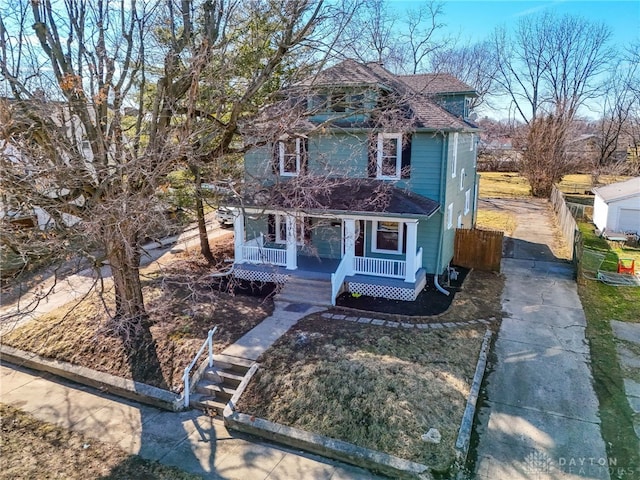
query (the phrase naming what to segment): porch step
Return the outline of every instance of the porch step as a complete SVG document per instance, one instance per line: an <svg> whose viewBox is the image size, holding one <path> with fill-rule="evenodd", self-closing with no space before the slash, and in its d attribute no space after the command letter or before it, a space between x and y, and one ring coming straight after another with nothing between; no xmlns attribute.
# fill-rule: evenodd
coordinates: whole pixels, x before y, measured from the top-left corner
<svg viewBox="0 0 640 480"><path fill-rule="evenodd" d="M292 303L301 303L322 306L331 306L331 281L320 280L295 277L291 277L276 296L273 300Z"/></svg>
<svg viewBox="0 0 640 480"><path fill-rule="evenodd" d="M213 367L207 369L198 383L196 384L190 397L190 406L207 412L214 416L221 416L227 403L235 393L237 388L244 378L245 374L254 363L253 361L241 358L221 354L213 355Z"/></svg>

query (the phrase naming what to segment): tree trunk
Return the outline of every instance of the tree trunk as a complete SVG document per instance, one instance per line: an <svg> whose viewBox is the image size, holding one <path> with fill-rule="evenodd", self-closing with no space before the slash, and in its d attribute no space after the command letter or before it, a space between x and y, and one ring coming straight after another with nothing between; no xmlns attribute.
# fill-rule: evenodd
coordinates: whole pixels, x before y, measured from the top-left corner
<svg viewBox="0 0 640 480"><path fill-rule="evenodd" d="M128 241L120 236L110 240L107 255L111 269L115 292L115 299L114 330L123 337L125 341L134 340L140 334L148 316L145 308L139 272L141 253L134 240Z"/></svg>
<svg viewBox="0 0 640 480"><path fill-rule="evenodd" d="M195 193L196 211L199 235L201 253L210 265L216 263L210 248L208 237L208 232L206 227L204 209L202 191L202 181L199 168L196 166L190 165L190 169L194 176Z"/></svg>

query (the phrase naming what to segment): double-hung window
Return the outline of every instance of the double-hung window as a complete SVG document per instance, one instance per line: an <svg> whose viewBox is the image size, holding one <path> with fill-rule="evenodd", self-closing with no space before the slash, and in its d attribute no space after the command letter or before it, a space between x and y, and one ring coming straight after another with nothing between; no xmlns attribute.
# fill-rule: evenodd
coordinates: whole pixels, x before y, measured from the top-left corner
<svg viewBox="0 0 640 480"><path fill-rule="evenodd" d="M453 147L452 152L451 173L451 177L455 179L457 172L457 163L458 145L458 141L459 135L456 131L453 135Z"/></svg>
<svg viewBox="0 0 640 480"><path fill-rule="evenodd" d="M269 216L269 232L273 241L279 244L285 244L287 239L286 228L286 216L277 214ZM296 219L296 243L303 246L305 237L304 221L301 219Z"/></svg>
<svg viewBox="0 0 640 480"><path fill-rule="evenodd" d="M376 177L382 179L400 179L402 167L402 133L379 133L377 141L377 150Z"/></svg>
<svg viewBox="0 0 640 480"><path fill-rule="evenodd" d="M465 215L469 213L470 209L471 197L470 198L471 190L469 189L465 191L465 196L464 213Z"/></svg>
<svg viewBox="0 0 640 480"><path fill-rule="evenodd" d="M297 176L300 174L304 156L306 152L304 150L305 147L303 138L291 138L287 140L278 142L278 146L279 172L281 176Z"/></svg>
<svg viewBox="0 0 640 480"><path fill-rule="evenodd" d="M372 251L377 252L399 254L403 253L403 247L404 225L397 222L374 221L373 226Z"/></svg>

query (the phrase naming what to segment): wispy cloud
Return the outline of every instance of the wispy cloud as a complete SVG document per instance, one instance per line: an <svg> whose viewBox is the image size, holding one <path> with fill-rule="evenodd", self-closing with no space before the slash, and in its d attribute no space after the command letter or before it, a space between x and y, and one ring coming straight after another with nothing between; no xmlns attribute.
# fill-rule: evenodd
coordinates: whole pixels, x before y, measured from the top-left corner
<svg viewBox="0 0 640 480"><path fill-rule="evenodd" d="M534 14L546 9L551 8L555 6L560 4L565 3L565 0L554 0L554 1L543 3L534 7L532 7L516 13L512 16L517 18Z"/></svg>

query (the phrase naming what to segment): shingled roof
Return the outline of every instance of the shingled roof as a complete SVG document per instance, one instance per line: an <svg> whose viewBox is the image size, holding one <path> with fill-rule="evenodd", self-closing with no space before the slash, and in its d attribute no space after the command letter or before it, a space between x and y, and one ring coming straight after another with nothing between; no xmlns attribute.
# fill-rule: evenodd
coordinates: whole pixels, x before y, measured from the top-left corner
<svg viewBox="0 0 640 480"><path fill-rule="evenodd" d="M447 73L436 73L433 74L399 75L398 78L416 92L429 95L440 94L466 94L476 96L478 95L473 88L458 79L452 75Z"/></svg>
<svg viewBox="0 0 640 480"><path fill-rule="evenodd" d="M297 87L314 88L345 86L370 86L397 93L401 101L407 107L406 111L410 113L413 126L417 128L450 129L457 129L476 128L474 125L450 113L434 101L434 96L441 94L454 94L477 95L472 87L460 81L451 75L442 73L437 74L395 75L377 63L368 63L364 64L348 59L324 70L296 84Z"/></svg>
<svg viewBox="0 0 640 480"><path fill-rule="evenodd" d="M298 177L294 179L270 186L260 192L250 200L245 199L244 204L248 206L270 205L274 209L282 208L287 210L293 208L309 213L346 212L345 211L363 214L372 213L379 215L413 215L423 217L432 216L441 206L435 201L412 192L397 187L392 184L364 178L327 179L320 184L313 178Z"/></svg>

